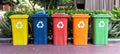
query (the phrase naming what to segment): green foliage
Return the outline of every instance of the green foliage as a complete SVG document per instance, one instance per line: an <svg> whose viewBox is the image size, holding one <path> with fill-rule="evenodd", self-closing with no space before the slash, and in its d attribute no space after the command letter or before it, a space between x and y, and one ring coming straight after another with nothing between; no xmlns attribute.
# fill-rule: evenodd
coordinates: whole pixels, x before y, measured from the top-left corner
<svg viewBox="0 0 120 54"><path fill-rule="evenodd" d="M110 22L109 23L109 38L119 38L120 36L120 8L118 7L114 7L114 9L112 11L112 17Z"/></svg>
<svg viewBox="0 0 120 54"><path fill-rule="evenodd" d="M62 0L62 2L63 4L72 3L72 0Z"/></svg>
<svg viewBox="0 0 120 54"><path fill-rule="evenodd" d="M111 20L109 24L109 37L112 38L116 38L120 37L120 20Z"/></svg>
<svg viewBox="0 0 120 54"><path fill-rule="evenodd" d="M90 14L88 15L97 14L111 14L111 12L104 10L89 10L77 9L78 10L74 9L68 10L67 9L65 10L53 9L51 10L50 9L46 10L47 13L51 15L51 14L58 13L65 13L70 15L75 14Z"/></svg>
<svg viewBox="0 0 120 54"><path fill-rule="evenodd" d="M114 9L112 11L114 18L115 19L120 19L120 8L118 7L114 7Z"/></svg>
<svg viewBox="0 0 120 54"><path fill-rule="evenodd" d="M2 33L0 35L4 35L8 37L9 36L11 36L11 27L9 23L7 22L6 21L4 18L1 18L0 24L0 28Z"/></svg>

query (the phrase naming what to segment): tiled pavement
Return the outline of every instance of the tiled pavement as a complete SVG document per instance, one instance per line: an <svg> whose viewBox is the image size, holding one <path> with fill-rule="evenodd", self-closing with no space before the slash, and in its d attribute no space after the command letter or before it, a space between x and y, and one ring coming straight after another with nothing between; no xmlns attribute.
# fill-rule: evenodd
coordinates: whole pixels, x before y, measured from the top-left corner
<svg viewBox="0 0 120 54"><path fill-rule="evenodd" d="M49 45L36 45L30 44L27 46L13 46L12 44L8 43L0 43L0 54L120 54L120 43L112 43L105 46L101 45L97 45L89 44L86 46L78 46L70 45L70 44L65 46L61 46Z"/></svg>

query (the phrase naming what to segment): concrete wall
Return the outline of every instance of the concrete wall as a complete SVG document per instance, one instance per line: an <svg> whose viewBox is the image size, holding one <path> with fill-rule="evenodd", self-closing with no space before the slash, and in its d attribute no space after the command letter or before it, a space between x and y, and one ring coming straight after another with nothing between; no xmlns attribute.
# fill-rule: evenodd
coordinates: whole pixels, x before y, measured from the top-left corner
<svg viewBox="0 0 120 54"><path fill-rule="evenodd" d="M99 10L103 9L111 11L114 6L114 0L86 0L85 3L85 9L95 10Z"/></svg>

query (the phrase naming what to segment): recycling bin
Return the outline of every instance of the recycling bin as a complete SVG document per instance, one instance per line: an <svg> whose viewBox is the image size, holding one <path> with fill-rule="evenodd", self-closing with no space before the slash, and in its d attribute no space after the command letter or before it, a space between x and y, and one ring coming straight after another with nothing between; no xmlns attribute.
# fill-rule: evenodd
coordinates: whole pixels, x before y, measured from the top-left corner
<svg viewBox="0 0 120 54"><path fill-rule="evenodd" d="M10 17L12 25L12 31L13 41L13 45L27 45L28 41L28 17L30 16L26 15L11 15Z"/></svg>
<svg viewBox="0 0 120 54"><path fill-rule="evenodd" d="M104 45L108 44L108 26L109 18L112 17L108 14L97 14L93 15L94 20L93 18L93 21L94 23L93 24L94 30L93 28L94 32L93 30L94 33L93 38L93 43L97 45Z"/></svg>
<svg viewBox="0 0 120 54"><path fill-rule="evenodd" d="M73 25L73 44L76 45L87 45L88 37L88 21L90 17L88 14L74 14L72 15L72 19L73 23L72 21Z"/></svg>
<svg viewBox="0 0 120 54"><path fill-rule="evenodd" d="M33 20L33 30L34 32L33 31L34 39L34 44L47 44L47 24L48 14L45 13L45 11L41 11L38 13L34 14L31 16Z"/></svg>
<svg viewBox="0 0 120 54"><path fill-rule="evenodd" d="M52 15L53 23L53 41L54 45L67 45L67 31L68 27L67 29L68 25L68 21L69 15L68 14L60 13L56 13Z"/></svg>

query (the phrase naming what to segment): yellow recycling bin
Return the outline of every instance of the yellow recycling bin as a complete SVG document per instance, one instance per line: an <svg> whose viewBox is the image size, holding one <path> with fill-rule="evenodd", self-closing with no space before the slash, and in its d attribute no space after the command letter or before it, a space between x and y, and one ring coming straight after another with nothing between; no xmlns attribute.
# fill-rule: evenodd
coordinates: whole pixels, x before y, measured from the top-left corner
<svg viewBox="0 0 120 54"><path fill-rule="evenodd" d="M28 41L28 17L30 16L26 15L11 15L10 17L12 25L12 29L13 41L13 45L27 45Z"/></svg>

